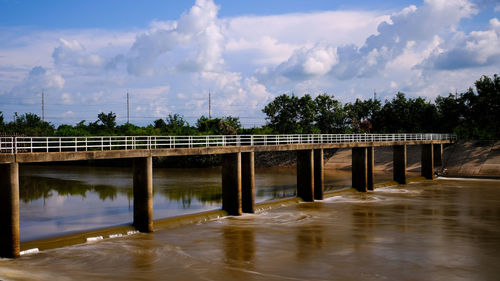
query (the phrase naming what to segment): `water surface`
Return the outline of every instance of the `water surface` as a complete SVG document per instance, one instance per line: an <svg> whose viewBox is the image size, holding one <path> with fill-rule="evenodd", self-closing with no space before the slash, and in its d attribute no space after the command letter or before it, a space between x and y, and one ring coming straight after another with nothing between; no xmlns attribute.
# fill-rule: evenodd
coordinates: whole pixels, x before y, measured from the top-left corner
<svg viewBox="0 0 500 281"><path fill-rule="evenodd" d="M238 280L497 280L500 273L500 181L456 180L435 180L400 186L380 188L368 193L344 192L319 202L299 204L239 217L229 217L195 225L159 230L152 234L140 234L46 251L14 260L0 260L0 279L11 280Z"/></svg>

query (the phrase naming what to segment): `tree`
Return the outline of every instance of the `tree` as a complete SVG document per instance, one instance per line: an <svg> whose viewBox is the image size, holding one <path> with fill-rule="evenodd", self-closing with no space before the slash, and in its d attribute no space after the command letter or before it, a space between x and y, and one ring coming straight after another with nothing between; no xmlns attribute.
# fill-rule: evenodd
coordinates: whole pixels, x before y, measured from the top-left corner
<svg viewBox="0 0 500 281"><path fill-rule="evenodd" d="M299 104L297 96L289 96L284 94L275 98L273 101L266 105L262 111L267 115L266 120L268 120L268 126L274 131L278 133L287 133L289 134L298 132L298 125L299 115L297 111Z"/></svg>
<svg viewBox="0 0 500 281"><path fill-rule="evenodd" d="M239 120L239 118L230 116L221 118L215 118L211 119L201 115L197 122L197 128L199 132L204 134L225 135L235 135L241 127Z"/></svg>
<svg viewBox="0 0 500 281"><path fill-rule="evenodd" d="M23 134L29 136L52 136L55 130L54 126L47 122L42 120L38 115L31 113L26 113L22 115L15 113L14 117L14 121L7 123L5 131L12 134Z"/></svg>
<svg viewBox="0 0 500 281"><path fill-rule="evenodd" d="M100 121L102 125L105 129L110 130L114 129L116 125L116 114L112 112L110 112L107 114L106 114L103 112L102 112L98 114L98 121Z"/></svg>
<svg viewBox="0 0 500 281"><path fill-rule="evenodd" d="M307 94L300 98L299 98L297 103L298 105L297 111L298 113L298 121L299 127L296 133L308 134L315 133L319 132L315 125L316 108L316 104L309 94Z"/></svg>
<svg viewBox="0 0 500 281"><path fill-rule="evenodd" d="M374 99L363 100L357 99L354 104L349 103L345 105L345 110L347 113L348 119L354 132L371 132L374 117L380 112L381 108L381 101Z"/></svg>
<svg viewBox="0 0 500 281"><path fill-rule="evenodd" d="M345 111L340 102L334 99L334 96L330 96L326 94L321 94L316 97L314 101L316 105L315 123L318 130L322 133L344 133L345 129L346 121L347 116Z"/></svg>

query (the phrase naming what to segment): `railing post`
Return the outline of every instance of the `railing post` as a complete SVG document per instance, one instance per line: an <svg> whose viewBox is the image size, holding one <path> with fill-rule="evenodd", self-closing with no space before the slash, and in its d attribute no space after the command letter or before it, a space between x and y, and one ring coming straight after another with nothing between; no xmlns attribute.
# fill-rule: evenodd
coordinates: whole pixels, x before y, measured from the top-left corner
<svg viewBox="0 0 500 281"><path fill-rule="evenodd" d="M62 150L61 137L59 137L59 152L63 151Z"/></svg>
<svg viewBox="0 0 500 281"><path fill-rule="evenodd" d="M75 136L74 140L75 142L74 146L75 144L75 151L77 151L77 139Z"/></svg>
<svg viewBox="0 0 500 281"><path fill-rule="evenodd" d="M101 137L101 151L103 151L103 137Z"/></svg>
<svg viewBox="0 0 500 281"><path fill-rule="evenodd" d="M30 148L31 154L33 151L33 140L34 139L30 138Z"/></svg>

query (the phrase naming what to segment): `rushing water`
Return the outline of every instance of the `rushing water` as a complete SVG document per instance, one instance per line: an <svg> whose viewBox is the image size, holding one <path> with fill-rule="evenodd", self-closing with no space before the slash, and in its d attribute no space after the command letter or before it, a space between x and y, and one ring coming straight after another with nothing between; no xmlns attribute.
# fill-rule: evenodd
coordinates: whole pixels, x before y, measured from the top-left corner
<svg viewBox="0 0 500 281"><path fill-rule="evenodd" d="M372 192L364 193L344 191L322 201L298 204L239 217L228 217L198 224L158 230L151 234L138 234L50 250L12 260L0 259L0 280L498 280L500 259L500 181L488 180L459 180L439 179L405 185L379 188ZM29 238L28 230L37 232L36 236L48 235L52 231L61 232L98 226L107 226L132 220L128 202L131 190L130 169L55 167L47 169L31 166L21 170L21 227ZM155 169L155 215L162 217L220 207L220 169L184 170ZM294 169L270 169L256 172L257 201L294 194L295 185ZM350 185L350 173L328 170L326 174L327 187ZM377 175L378 182L388 179L390 175Z"/></svg>
<svg viewBox="0 0 500 281"><path fill-rule="evenodd" d="M128 168L117 168L82 166L44 166L27 165L21 166L20 177L20 221L21 241L26 241L71 232L107 227L132 222L133 212L132 170ZM221 208L221 172L219 167L209 169L154 169L154 219L163 218ZM296 168L266 168L256 170L255 181L255 201L259 202L278 198L293 197L296 193ZM325 189L341 188L351 185L351 175L350 171L325 170ZM379 180L389 180L390 174L377 174Z"/></svg>

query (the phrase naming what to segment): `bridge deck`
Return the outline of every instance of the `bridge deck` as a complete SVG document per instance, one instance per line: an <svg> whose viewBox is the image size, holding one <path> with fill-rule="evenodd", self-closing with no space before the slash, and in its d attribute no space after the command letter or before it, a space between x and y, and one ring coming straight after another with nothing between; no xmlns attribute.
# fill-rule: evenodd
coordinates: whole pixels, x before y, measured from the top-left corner
<svg viewBox="0 0 500 281"><path fill-rule="evenodd" d="M453 140L411 140L407 141L379 141L373 142L369 141L353 142L321 143L286 144L270 145L244 145L197 147L149 149L131 149L84 151L26 152L19 152L14 154L8 153L0 153L0 163L12 163L14 162L21 163L71 161L104 159L137 158L153 156L151 157L177 156L200 155L226 154L230 153L245 152L282 151L291 151L313 149L326 149L381 146L406 145L437 144L442 144L451 143Z"/></svg>

